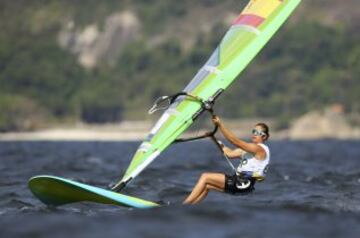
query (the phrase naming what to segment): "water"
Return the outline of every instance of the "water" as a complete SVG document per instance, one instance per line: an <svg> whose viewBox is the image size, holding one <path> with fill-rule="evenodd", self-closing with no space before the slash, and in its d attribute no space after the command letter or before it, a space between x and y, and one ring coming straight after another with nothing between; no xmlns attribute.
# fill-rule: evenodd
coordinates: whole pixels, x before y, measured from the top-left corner
<svg viewBox="0 0 360 238"><path fill-rule="evenodd" d="M359 237L360 207L360 141L328 141L297 142L281 141L271 143L272 163L266 182L257 184L255 192L246 196L234 196L213 192L203 203L193 206L182 206L181 202L189 192L202 172L229 172L228 166L215 147L211 142L200 142L176 145L164 153L126 189L126 193L146 199L170 201L170 206L146 210L129 209L113 206L86 203L69 205L57 208L48 208L35 199L27 187L27 181L31 176L43 174L62 176L97 186L104 187L120 178L139 143L133 142L4 142L0 143L0 237L111 237L206 237L210 238L233 237L317 237Z"/></svg>

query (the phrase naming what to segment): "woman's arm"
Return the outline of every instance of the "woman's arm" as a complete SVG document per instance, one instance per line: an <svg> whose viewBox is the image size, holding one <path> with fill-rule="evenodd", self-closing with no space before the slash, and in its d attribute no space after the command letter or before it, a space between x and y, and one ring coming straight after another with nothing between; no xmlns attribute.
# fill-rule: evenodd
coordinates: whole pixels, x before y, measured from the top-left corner
<svg viewBox="0 0 360 238"><path fill-rule="evenodd" d="M238 159L246 152L238 148L233 150L228 147L224 147L223 150L226 156L227 156L232 159Z"/></svg>
<svg viewBox="0 0 360 238"><path fill-rule="evenodd" d="M256 158L261 159L265 159L266 155L266 153L264 149L260 146L256 144L252 143L248 143L244 141L239 139L230 131L225 127L218 117L212 118L214 123L219 126L219 128L222 133L227 140L234 145L247 152L254 154Z"/></svg>

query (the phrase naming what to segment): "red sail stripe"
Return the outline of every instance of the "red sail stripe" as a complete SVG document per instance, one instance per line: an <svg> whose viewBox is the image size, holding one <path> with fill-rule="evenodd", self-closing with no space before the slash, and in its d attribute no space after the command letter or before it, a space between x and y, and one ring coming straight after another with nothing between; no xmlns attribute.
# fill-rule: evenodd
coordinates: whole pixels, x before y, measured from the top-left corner
<svg viewBox="0 0 360 238"><path fill-rule="evenodd" d="M251 14L241 14L233 23L233 25L240 25L238 24L244 25L248 25L253 27L257 27L266 19L259 16Z"/></svg>

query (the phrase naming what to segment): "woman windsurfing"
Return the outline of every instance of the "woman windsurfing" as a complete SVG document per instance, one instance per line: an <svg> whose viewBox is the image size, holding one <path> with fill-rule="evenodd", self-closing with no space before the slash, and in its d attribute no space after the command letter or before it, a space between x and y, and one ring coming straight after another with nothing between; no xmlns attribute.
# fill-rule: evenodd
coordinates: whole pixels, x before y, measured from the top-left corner
<svg viewBox="0 0 360 238"><path fill-rule="evenodd" d="M264 123L257 123L252 131L252 143L249 143L237 138L233 133L228 130L216 115L213 119L214 124L217 125L224 136L230 143L237 147L235 150L224 146L222 148L224 154L231 159L239 159L240 163L235 174L229 175L221 173L203 173L196 184L191 193L183 202L185 204L194 204L203 200L207 195L209 191L213 190L233 194L241 194L248 193L254 190L254 185L257 180L261 180L264 178L270 159L270 152L268 146L263 143L270 138L269 127Z"/></svg>

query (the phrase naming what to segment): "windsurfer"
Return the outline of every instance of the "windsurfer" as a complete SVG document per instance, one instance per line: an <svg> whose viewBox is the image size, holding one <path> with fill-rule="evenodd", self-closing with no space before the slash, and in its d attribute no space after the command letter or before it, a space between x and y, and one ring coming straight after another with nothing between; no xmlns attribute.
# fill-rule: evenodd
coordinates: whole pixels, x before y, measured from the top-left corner
<svg viewBox="0 0 360 238"><path fill-rule="evenodd" d="M254 190L254 185L256 181L264 178L270 159L270 152L268 146L263 143L269 139L269 127L264 123L258 123L252 131L252 143L249 143L237 138L232 132L227 129L219 118L216 115L213 119L214 124L217 125L224 136L230 143L237 147L235 150L225 146L222 148L225 155L231 159L240 159L240 163L235 174L231 175L220 173L203 173L189 196L185 199L184 204L194 204L200 202L207 196L208 192L212 190L234 194L248 193Z"/></svg>

